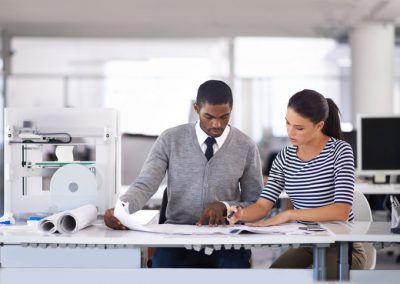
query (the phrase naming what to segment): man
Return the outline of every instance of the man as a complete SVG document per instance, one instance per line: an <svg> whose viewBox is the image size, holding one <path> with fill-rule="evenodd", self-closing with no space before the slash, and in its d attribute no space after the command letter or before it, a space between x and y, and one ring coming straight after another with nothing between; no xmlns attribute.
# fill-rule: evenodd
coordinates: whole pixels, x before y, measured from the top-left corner
<svg viewBox="0 0 400 284"><path fill-rule="evenodd" d="M230 87L222 81L210 80L200 85L194 107L199 116L198 122L178 126L167 130L159 136L150 153L139 176L124 195L119 198L125 202L129 202L129 212L132 213L141 209L157 190L166 172L168 176L168 183L167 187L168 201L166 212L166 223L179 224L191 224L215 226L225 223L225 217L229 205L247 206L257 199L263 187L260 159L258 149L252 140L237 129L228 124L232 110L233 100ZM215 250L211 255L207 255L202 251L187 250L183 248L156 248L152 260L152 266L156 268L248 268L251 252L242 248L238 250ZM115 229L125 229L113 215L113 209L108 209L104 217L106 225Z"/></svg>

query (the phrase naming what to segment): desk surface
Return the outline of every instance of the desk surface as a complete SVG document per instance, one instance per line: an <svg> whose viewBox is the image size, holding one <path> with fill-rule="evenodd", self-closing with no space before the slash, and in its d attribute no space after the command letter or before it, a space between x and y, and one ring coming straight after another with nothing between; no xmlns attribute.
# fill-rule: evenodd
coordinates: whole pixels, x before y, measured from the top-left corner
<svg viewBox="0 0 400 284"><path fill-rule="evenodd" d="M390 231L391 226L391 222L362 222L360 221L353 224L349 223L335 222L331 222L321 223L321 225L330 231L334 236L335 241L364 242L395 242L400 243L400 234L395 234Z"/></svg>
<svg viewBox="0 0 400 284"><path fill-rule="evenodd" d="M54 244L77 245L84 244L88 245L92 244L97 245L130 245L143 247L150 246L174 246L199 245L262 245L285 244L328 244L337 241L394 242L400 243L400 234L395 234L390 232L390 222L356 222L352 224L340 222L327 222L320 224L329 231L315 233L311 235L279 235L257 234L222 235L223 234L205 235L171 235L133 231L120 231L109 229L103 224L98 224L91 226L72 235L52 234L43 234L31 227L24 225L17 225L0 227L0 243L5 244Z"/></svg>
<svg viewBox="0 0 400 284"><path fill-rule="evenodd" d="M320 232L309 235L278 235L256 234L222 235L223 234L207 235L170 235L132 231L119 231L110 229L101 224L97 224L80 231L72 235L62 235L58 234L44 235L33 229L26 226L10 226L0 228L0 243L7 244L65 244L69 245L90 244L118 245L151 246L174 246L199 245L259 245L282 244L326 244L335 242L329 232Z"/></svg>

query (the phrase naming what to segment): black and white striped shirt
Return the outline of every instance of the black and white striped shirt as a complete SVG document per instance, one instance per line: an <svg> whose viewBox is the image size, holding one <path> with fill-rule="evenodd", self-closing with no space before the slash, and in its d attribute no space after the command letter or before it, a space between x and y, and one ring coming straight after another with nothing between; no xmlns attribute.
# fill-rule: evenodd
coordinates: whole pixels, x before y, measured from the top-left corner
<svg viewBox="0 0 400 284"><path fill-rule="evenodd" d="M277 156L273 163L268 181L260 196L269 200L275 203L282 191L285 190L292 202L295 209L315 208L338 203L347 203L352 205L353 201L354 181L354 164L353 153L351 147L347 142L330 137L329 141L319 155L308 161L303 161L298 158L297 153L297 146L289 146L282 150ZM352 210L349 215L348 221L352 221L354 218Z"/></svg>

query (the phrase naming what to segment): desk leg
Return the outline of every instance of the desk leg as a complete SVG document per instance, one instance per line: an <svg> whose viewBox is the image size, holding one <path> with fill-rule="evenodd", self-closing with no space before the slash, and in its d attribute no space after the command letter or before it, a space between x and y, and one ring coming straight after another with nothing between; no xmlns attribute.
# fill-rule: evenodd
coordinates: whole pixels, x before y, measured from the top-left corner
<svg viewBox="0 0 400 284"><path fill-rule="evenodd" d="M344 281L342 280L348 281L350 276L349 277L350 272L349 255L349 243L347 242L339 242L339 254L338 273L338 277L340 281Z"/></svg>
<svg viewBox="0 0 400 284"><path fill-rule="evenodd" d="M322 244L314 244L313 249L313 274L314 280L318 281L319 280L326 280L326 247L330 245Z"/></svg>

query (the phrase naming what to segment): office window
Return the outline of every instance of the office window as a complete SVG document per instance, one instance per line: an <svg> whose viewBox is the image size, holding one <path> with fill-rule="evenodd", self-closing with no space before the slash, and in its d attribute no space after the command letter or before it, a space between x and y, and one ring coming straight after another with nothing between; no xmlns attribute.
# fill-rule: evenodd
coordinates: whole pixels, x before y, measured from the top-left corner
<svg viewBox="0 0 400 284"><path fill-rule="evenodd" d="M150 135L158 135L164 130L170 127L188 122L191 108L197 92L197 87L205 80L211 76L211 70L210 63L207 59L185 58L170 58L166 59L154 59L146 61L110 61L105 66L106 86L106 95L105 106L119 109L121 113L121 128L123 132L134 133L138 133Z"/></svg>
<svg viewBox="0 0 400 284"><path fill-rule="evenodd" d="M226 39L105 39L47 38L14 38L12 44L15 53L12 64L13 74L9 77L8 106L29 106L38 107L43 106L66 107L113 107L121 112L123 132L152 135L158 135L167 128L188 122L192 106L192 101L196 96L198 85L206 80L213 78L224 79L228 77L229 65L227 55L228 43Z"/></svg>
<svg viewBox="0 0 400 284"><path fill-rule="evenodd" d="M268 130L275 136L286 136L285 116L288 99L296 92L307 88L314 89L327 97L332 97L340 107L341 101L341 94L340 65L339 61L349 55L342 52L335 41L331 39L279 38L236 38L235 43L235 70L238 100L243 102L250 101L249 105L252 115L246 115L246 109L242 110L238 124L243 126L252 137L259 142Z"/></svg>

